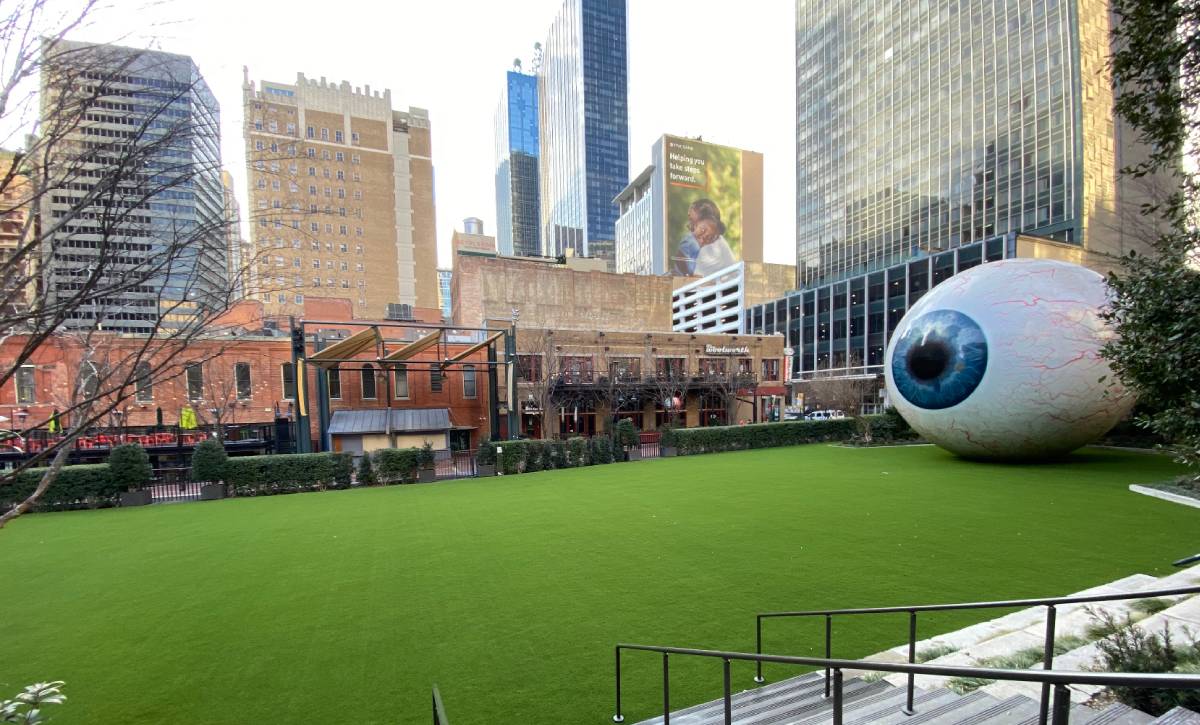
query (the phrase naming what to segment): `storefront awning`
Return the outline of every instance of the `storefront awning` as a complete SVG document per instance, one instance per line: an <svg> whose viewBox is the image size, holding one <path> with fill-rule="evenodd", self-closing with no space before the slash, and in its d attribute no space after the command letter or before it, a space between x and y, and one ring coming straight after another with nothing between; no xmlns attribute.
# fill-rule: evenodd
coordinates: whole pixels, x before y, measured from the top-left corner
<svg viewBox="0 0 1200 725"><path fill-rule="evenodd" d="M329 432L333 435L348 435L429 432L443 432L452 429L448 408L435 408L433 409L401 409L339 410L333 412L330 423Z"/></svg>

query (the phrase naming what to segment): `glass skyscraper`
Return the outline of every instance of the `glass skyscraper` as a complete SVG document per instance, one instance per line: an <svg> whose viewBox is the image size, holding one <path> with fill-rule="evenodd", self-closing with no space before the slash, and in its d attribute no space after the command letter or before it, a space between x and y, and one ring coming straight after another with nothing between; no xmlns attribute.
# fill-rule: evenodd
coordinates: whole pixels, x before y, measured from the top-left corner
<svg viewBox="0 0 1200 725"><path fill-rule="evenodd" d="M797 283L806 285L882 268L903 260L1016 231L1084 245L1088 198L1103 199L1114 178L1111 93L1083 94L1088 83L1104 84L1103 62L1107 51L1107 6L1098 0L1031 0L966 4L953 0L797 0ZM1085 145L1095 145L1097 160L1085 169ZM1103 246L1098 226L1086 241L1091 246ZM1089 127L1102 134L1108 128L1107 149Z"/></svg>
<svg viewBox="0 0 1200 725"><path fill-rule="evenodd" d="M94 94L87 102L99 112L87 113L42 162L52 171L48 181L54 188L40 200L43 220L72 219L45 238L43 281L48 297L75 294L86 271L94 266L106 245L122 250L125 273L142 281L72 314L63 327L146 333L186 323L197 312L222 308L230 301L228 255L219 143L219 106L193 60L189 56L117 46L63 41L56 46L60 58L42 71L43 114L55 113L55 98L82 93ZM124 174L114 191L78 179L101 179ZM120 170L136 161L139 173ZM113 215L113 208L137 210Z"/></svg>
<svg viewBox="0 0 1200 725"><path fill-rule="evenodd" d="M613 200L628 183L627 45L625 0L566 0L548 33L538 80L541 152L541 241L544 254L558 256L570 248L577 254L602 258L613 268L616 212Z"/></svg>
<svg viewBox="0 0 1200 725"><path fill-rule="evenodd" d="M540 212L539 193L538 82L535 76L509 70L506 75L505 89L501 97L495 120L497 160L496 170L497 220L497 245L501 254L529 256L541 254L539 216Z"/></svg>

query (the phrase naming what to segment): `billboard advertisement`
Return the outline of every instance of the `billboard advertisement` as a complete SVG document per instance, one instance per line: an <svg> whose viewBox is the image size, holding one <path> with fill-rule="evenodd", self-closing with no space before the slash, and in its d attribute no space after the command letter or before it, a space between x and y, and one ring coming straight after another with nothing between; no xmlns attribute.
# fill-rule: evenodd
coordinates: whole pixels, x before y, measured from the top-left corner
<svg viewBox="0 0 1200 725"><path fill-rule="evenodd" d="M740 261L762 261L762 155L757 153L696 140L665 136L663 145L665 240L668 274L680 276L704 277Z"/></svg>

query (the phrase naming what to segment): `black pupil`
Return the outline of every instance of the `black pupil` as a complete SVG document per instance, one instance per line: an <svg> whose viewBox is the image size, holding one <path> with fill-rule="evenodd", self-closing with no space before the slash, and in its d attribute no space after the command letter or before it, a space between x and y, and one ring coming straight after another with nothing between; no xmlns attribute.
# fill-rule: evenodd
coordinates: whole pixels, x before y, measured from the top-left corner
<svg viewBox="0 0 1200 725"><path fill-rule="evenodd" d="M907 359L909 370L917 380L932 380L938 378L947 368L950 358L950 350L941 340L928 340L910 349Z"/></svg>

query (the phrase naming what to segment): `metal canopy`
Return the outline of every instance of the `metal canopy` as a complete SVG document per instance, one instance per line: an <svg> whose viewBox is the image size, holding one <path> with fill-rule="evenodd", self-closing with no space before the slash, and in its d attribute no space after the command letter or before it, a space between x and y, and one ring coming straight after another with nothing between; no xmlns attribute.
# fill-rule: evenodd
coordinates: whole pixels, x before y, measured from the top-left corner
<svg viewBox="0 0 1200 725"><path fill-rule="evenodd" d="M372 327L334 344L327 348L310 356L307 361L316 366L326 369L334 368L341 362L377 345L382 341L377 328Z"/></svg>
<svg viewBox="0 0 1200 725"><path fill-rule="evenodd" d="M446 359L443 364L443 368L447 364L462 360L493 343L505 334L504 332L497 332L480 342L453 356Z"/></svg>
<svg viewBox="0 0 1200 725"><path fill-rule="evenodd" d="M406 360L425 350L438 344L441 340L443 330L439 329L426 335L411 343L406 345L387 355L380 361L383 363L394 363Z"/></svg>
<svg viewBox="0 0 1200 725"><path fill-rule="evenodd" d="M334 411L329 426L329 433L336 435L435 432L450 430L452 426L447 407L433 409L388 409L342 410Z"/></svg>

